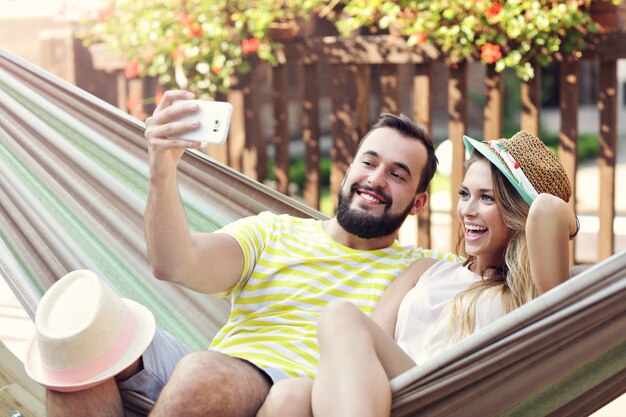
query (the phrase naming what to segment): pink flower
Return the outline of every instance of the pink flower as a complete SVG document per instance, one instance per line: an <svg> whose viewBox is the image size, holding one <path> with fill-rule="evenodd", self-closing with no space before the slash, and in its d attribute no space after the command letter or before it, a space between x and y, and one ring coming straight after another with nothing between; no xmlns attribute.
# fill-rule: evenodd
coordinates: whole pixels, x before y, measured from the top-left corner
<svg viewBox="0 0 626 417"><path fill-rule="evenodd" d="M482 60L488 64L492 64L499 60L502 56L502 52L500 46L495 44L489 43L485 43L481 48L481 54L480 56Z"/></svg>

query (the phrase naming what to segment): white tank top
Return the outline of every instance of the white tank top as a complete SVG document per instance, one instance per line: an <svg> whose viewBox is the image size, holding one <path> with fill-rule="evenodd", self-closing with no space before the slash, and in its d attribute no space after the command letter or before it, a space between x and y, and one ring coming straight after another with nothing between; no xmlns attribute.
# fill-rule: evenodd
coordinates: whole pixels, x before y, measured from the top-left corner
<svg viewBox="0 0 626 417"><path fill-rule="evenodd" d="M399 308L395 331L395 339L398 345L418 364L441 352L458 341L450 337L448 330L448 320L449 312L447 308L450 302L455 295L465 290L473 283L481 280L481 276L477 275L457 262L440 261L436 263L423 274L414 288L409 291L403 299ZM475 331L504 315L504 311L499 293L494 291L485 291L479 298L476 304Z"/></svg>

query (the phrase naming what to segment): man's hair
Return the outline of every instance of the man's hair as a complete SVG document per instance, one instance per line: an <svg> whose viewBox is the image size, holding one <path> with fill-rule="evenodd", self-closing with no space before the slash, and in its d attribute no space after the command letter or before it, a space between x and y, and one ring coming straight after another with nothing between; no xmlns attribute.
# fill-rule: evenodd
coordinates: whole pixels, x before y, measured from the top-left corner
<svg viewBox="0 0 626 417"><path fill-rule="evenodd" d="M427 160L421 174L420 180L416 192L425 192L436 171L438 161L435 155L435 148L432 140L425 128L411 120L405 114L396 115L388 113L382 113L376 122L360 142L359 147L372 131L381 128L391 128L397 131L403 136L409 138L414 138L425 145L427 152Z"/></svg>

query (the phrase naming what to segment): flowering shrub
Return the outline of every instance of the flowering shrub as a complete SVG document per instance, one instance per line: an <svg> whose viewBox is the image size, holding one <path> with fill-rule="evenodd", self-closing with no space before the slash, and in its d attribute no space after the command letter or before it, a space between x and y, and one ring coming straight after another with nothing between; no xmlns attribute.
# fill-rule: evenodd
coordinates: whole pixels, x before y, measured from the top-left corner
<svg viewBox="0 0 626 417"><path fill-rule="evenodd" d="M108 5L97 11L85 25L86 29L78 34L87 43L104 42L114 51L122 53L126 59L125 75L130 78L146 75L156 76L163 85L188 89L203 98L213 98L218 91L228 90L236 73L245 73L249 68L246 57L253 54L274 63L274 45L268 35L271 25L276 22L307 17L314 7L324 4L324 0L123 0L111 0Z"/></svg>
<svg viewBox="0 0 626 417"><path fill-rule="evenodd" d="M347 17L338 23L339 30L347 34L363 26L376 25L380 28L394 30L404 35L411 46L430 42L440 48L451 64L472 58L479 59L488 64L494 64L496 71L500 72L507 68L515 68L519 77L527 81L534 76L533 64L537 63L544 66L550 63L557 52L579 55L585 46L584 37L589 33L595 32L596 28L588 12L591 0L568 0L564 1L548 0L394 0L390 1L374 0L356 0L348 2L343 11ZM622 0L613 0L613 4L619 4Z"/></svg>
<svg viewBox="0 0 626 417"><path fill-rule="evenodd" d="M87 42L105 42L113 50L122 53L126 59L125 75L129 78L147 75L156 76L164 86L189 89L202 98L214 97L217 92L228 90L236 73L245 73L249 68L247 56L254 55L273 63L275 46L270 35L272 26L278 22L307 18L315 10L334 17L339 30L347 34L363 27L375 26L402 34L410 46L429 42L439 47L450 64L469 59L479 59L500 71L514 67L521 79L528 80L534 76L533 63L546 65L552 61L555 53L578 54L585 47L584 36L596 30L588 12L591 0L270 0L109 0L108 5L96 12L80 35ZM326 13L337 5L341 13ZM612 0L616 4L623 0Z"/></svg>

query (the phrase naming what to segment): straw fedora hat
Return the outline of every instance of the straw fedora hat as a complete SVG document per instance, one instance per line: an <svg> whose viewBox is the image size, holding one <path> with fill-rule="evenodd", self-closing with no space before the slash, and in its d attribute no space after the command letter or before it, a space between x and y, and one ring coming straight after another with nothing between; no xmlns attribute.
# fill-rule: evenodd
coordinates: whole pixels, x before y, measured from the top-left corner
<svg viewBox="0 0 626 417"><path fill-rule="evenodd" d="M113 289L93 272L88 270L78 270L69 273L56 282L43 296L37 308L35 320L36 333L30 345L25 362L26 372L31 378L49 389L60 391L77 391L91 387L116 375L136 361L152 341L155 331L155 319L151 312L144 306L134 301L118 297Z"/></svg>
<svg viewBox="0 0 626 417"><path fill-rule="evenodd" d="M466 148L470 151L475 150L479 152L498 168L515 188L529 206L539 193L547 193L557 196L566 202L570 199L572 191L571 184L563 167L554 153L536 136L526 131L521 130L509 139L502 139L480 142L467 136L463 138Z"/></svg>

